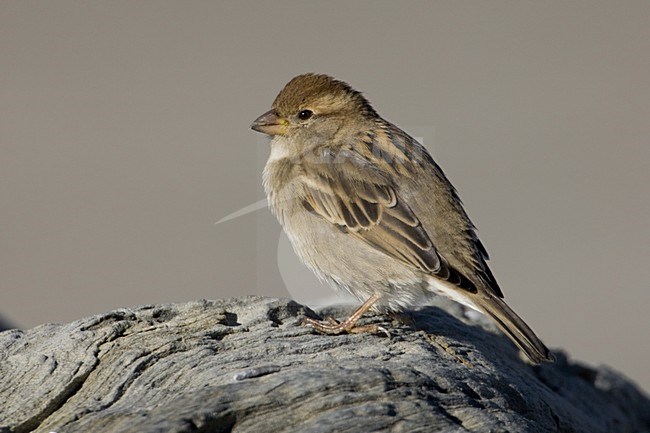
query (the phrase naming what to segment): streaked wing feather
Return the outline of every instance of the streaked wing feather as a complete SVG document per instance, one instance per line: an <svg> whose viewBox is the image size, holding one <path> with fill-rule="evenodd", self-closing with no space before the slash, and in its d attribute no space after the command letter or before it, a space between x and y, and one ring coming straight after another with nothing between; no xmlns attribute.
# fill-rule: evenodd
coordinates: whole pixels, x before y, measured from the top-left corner
<svg viewBox="0 0 650 433"><path fill-rule="evenodd" d="M360 206L354 201L333 194L329 196L321 191L315 190L305 196L305 205L307 209L319 215L333 224L343 227L347 233L354 236L393 257L419 269L427 273L436 274L441 271L442 263L426 232L407 206L398 201L393 207L388 207L386 203L370 203L362 201ZM372 209L373 204L377 211L363 212L366 207ZM446 276L449 272L442 269L442 275ZM336 202L336 208L331 207Z"/></svg>
<svg viewBox="0 0 650 433"><path fill-rule="evenodd" d="M345 159L337 158L336 163L329 164L325 163L313 168L317 173L306 173L304 205L307 209L340 228L344 232L361 240L390 256L422 271L439 277L470 291L475 292L476 288L470 281L448 265L444 259L439 256L430 238L417 217L406 203L400 200L395 189L391 186L389 181L366 162L353 155L347 155Z"/></svg>

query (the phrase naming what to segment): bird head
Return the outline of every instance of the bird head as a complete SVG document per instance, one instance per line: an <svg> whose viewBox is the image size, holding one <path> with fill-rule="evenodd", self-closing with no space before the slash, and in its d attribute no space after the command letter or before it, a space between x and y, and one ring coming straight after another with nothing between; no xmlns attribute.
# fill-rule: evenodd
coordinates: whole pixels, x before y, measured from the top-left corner
<svg viewBox="0 0 650 433"><path fill-rule="evenodd" d="M280 92L273 103L272 109L260 116L252 123L251 128L256 131L272 136L281 136L296 140L317 139L328 140L332 138L347 124L354 124L377 114L361 93L353 89L347 84L327 75L310 73L297 76L290 81Z"/></svg>

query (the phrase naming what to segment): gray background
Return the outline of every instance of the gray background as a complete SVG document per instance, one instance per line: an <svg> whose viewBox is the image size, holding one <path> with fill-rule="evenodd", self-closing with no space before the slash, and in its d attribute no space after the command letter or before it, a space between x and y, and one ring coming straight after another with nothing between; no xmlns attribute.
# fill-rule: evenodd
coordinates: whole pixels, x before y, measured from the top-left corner
<svg viewBox="0 0 650 433"><path fill-rule="evenodd" d="M331 73L364 92L383 116L423 139L459 191L492 257L491 263L509 302L552 347L567 347L571 354L588 362L610 364L650 389L649 250L650 132L650 1L604 1L286 2L130 2L6 1L0 2L0 272L1 316L21 327L73 319L122 306L249 294L295 297L318 305L332 294L299 265L266 208L216 225L215 221L263 198L260 173L269 150L265 139L249 130L250 121L268 109L275 95L293 75L310 71Z"/></svg>

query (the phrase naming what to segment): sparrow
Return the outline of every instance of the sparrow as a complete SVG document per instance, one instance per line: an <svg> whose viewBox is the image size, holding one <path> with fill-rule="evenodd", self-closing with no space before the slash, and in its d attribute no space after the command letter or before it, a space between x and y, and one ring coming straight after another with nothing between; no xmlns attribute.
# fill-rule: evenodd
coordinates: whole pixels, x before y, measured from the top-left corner
<svg viewBox="0 0 650 433"><path fill-rule="evenodd" d="M534 364L553 359L547 348L524 321L503 301L503 293L487 264L488 253L479 239L455 189L425 148L400 128L382 118L363 95L344 82L327 75L310 73L297 76L287 83L274 100L271 110L258 117L251 125L251 129L271 136L269 157L263 172L263 182L270 209L279 221L300 260L320 278L335 287L346 290L364 303L349 318L339 323L332 319L324 322L306 319L318 332L330 334L364 331L356 322L370 309L381 312L396 312L425 303L432 295L443 295L489 316Z"/></svg>

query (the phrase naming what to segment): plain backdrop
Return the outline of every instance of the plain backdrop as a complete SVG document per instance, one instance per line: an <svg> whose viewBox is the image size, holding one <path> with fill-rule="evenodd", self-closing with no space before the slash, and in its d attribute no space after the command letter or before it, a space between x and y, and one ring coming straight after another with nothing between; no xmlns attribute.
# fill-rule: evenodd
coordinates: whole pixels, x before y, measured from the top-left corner
<svg viewBox="0 0 650 433"><path fill-rule="evenodd" d="M510 303L552 348L565 348L571 356L591 364L610 364L650 390L649 248L650 242L650 1L431 1L427 2L333 1L218 2L214 1L4 1L0 3L0 316L23 329L47 322L63 322L120 307L250 294L294 297L316 306L334 295L298 263L274 218L265 207L215 225L216 221L262 200L261 171L268 153L268 141L248 128L253 119L270 108L274 96L291 77L309 71L329 73L363 91L381 115L422 139L456 186L492 257L491 265Z"/></svg>

